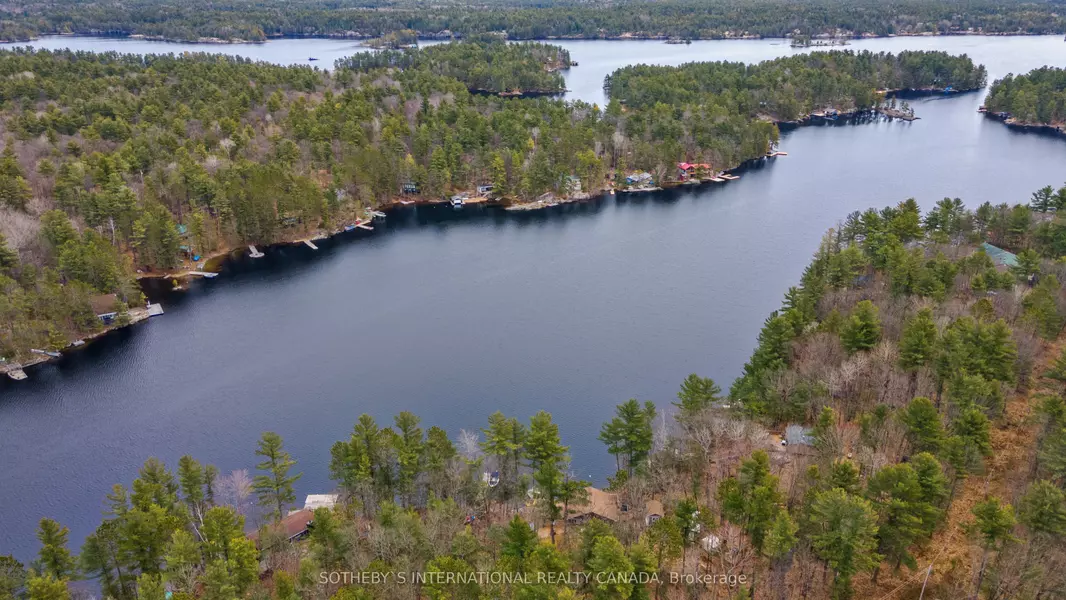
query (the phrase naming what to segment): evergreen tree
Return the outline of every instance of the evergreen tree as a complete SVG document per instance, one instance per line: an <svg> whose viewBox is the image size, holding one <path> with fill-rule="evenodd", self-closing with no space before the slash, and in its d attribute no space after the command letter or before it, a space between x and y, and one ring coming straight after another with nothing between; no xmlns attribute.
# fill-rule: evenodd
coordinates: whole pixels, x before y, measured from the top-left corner
<svg viewBox="0 0 1066 600"><path fill-rule="evenodd" d="M750 536L752 544L758 554L763 554L766 537L782 508L783 497L778 489L778 478L770 474L769 456L763 451L756 451L750 458L743 461L737 477L728 478L719 485L718 496L722 509L723 516L740 527Z"/></svg>
<svg viewBox="0 0 1066 600"><path fill-rule="evenodd" d="M1013 508L1008 504L1003 504L996 498L990 497L975 505L971 511L975 518L970 526L970 530L977 538L982 550L982 557L976 580L973 598L977 599L984 578L988 555L991 551L997 551L1006 543L1014 540L1011 531L1016 523Z"/></svg>
<svg viewBox="0 0 1066 600"><path fill-rule="evenodd" d="M688 375L681 385L681 389L677 394L679 401L672 404L680 409L676 419L683 424L703 410L711 406L720 399L721 389L712 379L699 377L696 373Z"/></svg>
<svg viewBox="0 0 1066 600"><path fill-rule="evenodd" d="M907 438L915 452L925 452L938 453L943 443L945 435L939 414L929 399L922 397L918 397L911 401L908 406L899 413L899 420L907 429Z"/></svg>
<svg viewBox="0 0 1066 600"><path fill-rule="evenodd" d="M24 565L17 560L11 555L2 555L0 558L0 600L14 600L22 597L25 585L27 575Z"/></svg>
<svg viewBox="0 0 1066 600"><path fill-rule="evenodd" d="M284 450L282 438L274 432L264 432L261 437L255 454L265 459L256 466L262 473L254 477L252 486L258 498L260 506L270 509L275 519L280 520L284 514L284 505L293 503L296 498L293 485L303 474L289 475L290 470L297 462ZM219 574L216 568L215 576Z"/></svg>
<svg viewBox="0 0 1066 600"><path fill-rule="evenodd" d="M631 399L616 407L616 417L602 426L598 439L608 445L608 452L616 457L616 461L622 459L628 476L632 476L634 468L642 464L648 456L652 448L653 436L652 426L656 413L654 404L648 400L642 407L636 399Z"/></svg>
<svg viewBox="0 0 1066 600"><path fill-rule="evenodd" d="M1066 493L1048 481L1036 481L1031 484L1019 502L1018 515L1020 522L1026 526L1033 534L1053 539L1066 538Z"/></svg>
<svg viewBox="0 0 1066 600"><path fill-rule="evenodd" d="M931 309L923 308L916 313L905 325L899 343L900 367L909 371L914 371L930 363L935 353L937 338L937 331Z"/></svg>
<svg viewBox="0 0 1066 600"><path fill-rule="evenodd" d="M424 459L425 443L422 430L419 426L420 419L412 413L403 410L395 418L397 435L392 439L397 453L397 485L405 506L410 506L414 498L416 483L424 468Z"/></svg>
<svg viewBox="0 0 1066 600"><path fill-rule="evenodd" d="M76 560L68 548L69 529L48 518L42 518L39 523L37 533L37 538L41 545L38 556L41 574L60 580L72 579L76 576L77 570Z"/></svg>
<svg viewBox="0 0 1066 600"><path fill-rule="evenodd" d="M878 314L878 309L872 302L865 300L857 304L851 315L845 323L841 333L841 338L846 349L850 352L855 352L872 349L881 339L881 324Z"/></svg>
<svg viewBox="0 0 1066 600"><path fill-rule="evenodd" d="M831 489L817 494L814 498L809 511L810 541L817 555L827 562L834 574L832 595L835 600L846 600L852 596L851 578L857 573L875 568L882 558L875 551L878 545L876 512L867 500L849 494L841 489Z"/></svg>
<svg viewBox="0 0 1066 600"><path fill-rule="evenodd" d="M884 467L872 476L867 485L867 495L878 515L878 551L886 559L895 562L897 570L902 563L913 569L918 568L910 551L911 546L924 540L932 533L939 519L940 511L926 500L926 494L913 468L907 464L898 464Z"/></svg>
<svg viewBox="0 0 1066 600"><path fill-rule="evenodd" d="M50 574L45 574L41 575L31 574L26 581L27 596L29 600L70 600L71 595L66 580L57 579Z"/></svg>
<svg viewBox="0 0 1066 600"><path fill-rule="evenodd" d="M613 600L629 598L633 591L634 585L632 576L634 569L633 564L629 559L622 544L613 536L603 536L598 539L593 547L589 564L591 577L592 597L596 600Z"/></svg>

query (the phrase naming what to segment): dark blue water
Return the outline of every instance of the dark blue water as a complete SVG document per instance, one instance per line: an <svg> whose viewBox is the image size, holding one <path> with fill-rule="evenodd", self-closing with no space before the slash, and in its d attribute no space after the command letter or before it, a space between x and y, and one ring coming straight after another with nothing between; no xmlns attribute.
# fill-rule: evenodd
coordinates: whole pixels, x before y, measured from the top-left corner
<svg viewBox="0 0 1066 600"><path fill-rule="evenodd" d="M480 428L495 409L525 418L541 408L553 412L580 474L602 480L614 464L595 436L615 405L633 396L668 406L686 373L712 376L726 388L746 360L763 320L797 279L825 230L852 210L915 198L926 208L947 195L967 202L1024 202L1034 188L1066 182L1066 140L1013 132L976 114L982 94L914 101L919 122L805 128L784 134L781 145L790 155L745 173L733 183L641 197L619 197L523 215L485 208L422 208L394 214L371 235L340 235L315 253L304 247L279 248L260 261L242 261L183 295L164 298L167 315L109 337L75 357L34 370L26 382L0 381L0 551L28 560L36 550L34 525L44 515L70 525L75 546L97 525L109 486L130 481L145 458L154 454L173 465L184 452L228 470L255 467L254 443L264 429L279 431L304 474L298 493L328 492L329 445L347 435L359 414L367 411L385 425L398 410L410 410L453 433ZM566 42L579 65L568 74L572 96L602 103L601 76L625 62L678 62L724 58L755 61L793 51L774 42L706 42L680 47L651 42ZM969 53L996 76L1048 63L1066 67L1066 45L1058 38L900 38L855 44L875 49L938 48Z"/></svg>

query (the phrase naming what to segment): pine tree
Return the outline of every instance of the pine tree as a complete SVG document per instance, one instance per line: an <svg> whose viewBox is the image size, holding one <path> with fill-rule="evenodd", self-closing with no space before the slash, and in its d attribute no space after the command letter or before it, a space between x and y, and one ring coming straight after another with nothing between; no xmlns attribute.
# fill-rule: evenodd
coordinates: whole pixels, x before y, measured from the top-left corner
<svg viewBox="0 0 1066 600"><path fill-rule="evenodd" d="M1001 504L998 498L990 497L975 505L971 511L975 519L969 527L970 531L976 536L982 549L982 558L976 581L972 599L977 600L983 580L989 552L999 550L1005 543L1014 540L1011 531L1016 523L1013 508L1008 504Z"/></svg>
<svg viewBox="0 0 1066 600"><path fill-rule="evenodd" d="M608 445L608 452L616 457L616 461L622 458L627 476L632 476L634 469L644 462L652 449L653 434L652 426L656 413L654 404L648 400L642 407L636 399L631 399L616 407L616 417L602 426L598 439Z"/></svg>
<svg viewBox="0 0 1066 600"><path fill-rule="evenodd" d="M1045 213L1054 209L1053 202L1055 191L1053 187L1049 185L1033 192L1029 206L1035 212Z"/></svg>
<svg viewBox="0 0 1066 600"><path fill-rule="evenodd" d="M9 247L3 233L0 233L0 275L7 273L13 273L16 268L19 264L19 256L17 251Z"/></svg>
<svg viewBox="0 0 1066 600"><path fill-rule="evenodd" d="M877 307L867 299L857 304L851 315L845 323L840 336L846 349L851 353L872 349L881 339L881 326Z"/></svg>
<svg viewBox="0 0 1066 600"><path fill-rule="evenodd" d="M1056 382L1063 386L1063 393L1066 394L1066 348L1063 348L1048 370L1043 373L1043 376Z"/></svg>
<svg viewBox="0 0 1066 600"><path fill-rule="evenodd" d="M290 477L289 472L297 462L284 450L282 438L274 432L263 432L255 454L266 459L257 465L257 469L264 473L254 476L253 488L257 495L260 506L270 509L275 519L280 520L284 514L284 506L295 501L296 497L293 485L303 474L297 474Z"/></svg>
<svg viewBox="0 0 1066 600"><path fill-rule="evenodd" d="M397 434L393 439L397 455L397 485L405 506L410 506L413 500L415 489L415 485L424 468L424 442L422 429L419 427L420 419L408 411L402 411L394 418Z"/></svg>
<svg viewBox="0 0 1066 600"><path fill-rule="evenodd" d="M58 579L49 574L39 575L31 574L26 581L27 598L30 600L70 600L71 595L66 580Z"/></svg>
<svg viewBox="0 0 1066 600"><path fill-rule="evenodd" d="M778 478L770 473L769 457L766 452L760 450L753 453L751 457L742 462L737 477L728 478L719 485L718 496L722 509L723 516L740 527L749 535L752 545L759 554L763 553L766 536L782 508L783 497L778 489Z"/></svg>
<svg viewBox="0 0 1066 600"><path fill-rule="evenodd" d="M533 472L533 477L540 494L540 502L550 526L550 537L553 545L556 537L555 523L563 514L559 505L562 496L567 492L564 480L563 466L567 460L567 447L561 445L557 424L553 423L550 414L545 411L540 411L532 417L525 445L525 455Z"/></svg>
<svg viewBox="0 0 1066 600"><path fill-rule="evenodd" d="M923 308L905 324L899 343L900 367L909 371L915 371L931 362L935 352L937 337L937 331L932 312L930 308Z"/></svg>
<svg viewBox="0 0 1066 600"><path fill-rule="evenodd" d="M38 556L42 575L46 575L58 580L62 580L74 578L76 574L76 562L68 547L69 529L48 518L42 518L38 524L37 538L41 544Z"/></svg>
<svg viewBox="0 0 1066 600"><path fill-rule="evenodd" d="M633 591L634 584L631 576L634 569L633 564L629 559L621 543L614 536L603 536L598 539L593 547L589 564L591 574L592 596L595 600L613 600L629 598Z"/></svg>
<svg viewBox="0 0 1066 600"><path fill-rule="evenodd" d="M902 563L914 570L917 566L910 552L911 546L922 541L932 534L941 513L936 507L925 500L925 492L914 469L908 463L885 466L871 477L867 485L867 495L878 515L878 551L886 559L895 562L897 570Z"/></svg>
<svg viewBox="0 0 1066 600"><path fill-rule="evenodd" d="M1019 502L1018 511L1019 519L1033 534L1053 539L1066 537L1066 493L1047 480L1032 482Z"/></svg>
<svg viewBox="0 0 1066 600"><path fill-rule="evenodd" d="M811 543L817 555L827 562L834 572L833 589L833 600L846 600L852 596L851 579L855 574L875 568L882 558L875 551L878 544L877 514L866 499L851 495L840 489L831 489L819 493L814 497L808 516Z"/></svg>
<svg viewBox="0 0 1066 600"><path fill-rule="evenodd" d="M940 416L936 409L928 398L918 397L911 401L906 408L899 412L899 420L907 429L907 438L915 452L927 452L938 453L943 443L945 434L940 420Z"/></svg>
<svg viewBox="0 0 1066 600"><path fill-rule="evenodd" d="M703 378L694 373L687 376L681 385L681 389L677 395L679 401L672 404L679 408L679 413L675 418L683 424L703 410L711 406L720 399L721 389L711 378Z"/></svg>

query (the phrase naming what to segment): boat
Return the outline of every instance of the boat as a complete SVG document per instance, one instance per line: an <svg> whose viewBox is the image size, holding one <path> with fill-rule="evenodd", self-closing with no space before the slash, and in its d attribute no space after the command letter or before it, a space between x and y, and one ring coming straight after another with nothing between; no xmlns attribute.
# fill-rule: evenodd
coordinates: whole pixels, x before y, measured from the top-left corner
<svg viewBox="0 0 1066 600"><path fill-rule="evenodd" d="M384 218L386 217L386 213L380 211L374 210L370 210L369 209L368 214L375 218Z"/></svg>
<svg viewBox="0 0 1066 600"><path fill-rule="evenodd" d="M349 232L354 230L357 226L354 224L348 224L343 227L344 231Z"/></svg>
<svg viewBox="0 0 1066 600"><path fill-rule="evenodd" d="M458 195L451 197L450 202L451 206L457 208L461 208L464 204L464 200L462 196Z"/></svg>
<svg viewBox="0 0 1066 600"><path fill-rule="evenodd" d="M309 57L308 60L311 61L316 61L319 59L315 57Z"/></svg>
<svg viewBox="0 0 1066 600"><path fill-rule="evenodd" d="M85 341L81 339L71 342L70 346L73 347L79 347L85 345Z"/></svg>

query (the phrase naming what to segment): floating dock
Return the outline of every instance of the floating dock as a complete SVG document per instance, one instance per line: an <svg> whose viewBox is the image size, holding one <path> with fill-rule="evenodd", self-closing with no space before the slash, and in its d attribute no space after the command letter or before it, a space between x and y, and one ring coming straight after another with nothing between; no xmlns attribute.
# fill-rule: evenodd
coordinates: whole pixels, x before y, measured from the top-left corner
<svg viewBox="0 0 1066 600"><path fill-rule="evenodd" d="M258 251L254 245L249 245L250 258L261 258L265 256L262 252Z"/></svg>
<svg viewBox="0 0 1066 600"><path fill-rule="evenodd" d="M788 154L787 152L779 151L773 151L775 152L770 152L766 154L767 158L773 158L781 156L787 156Z"/></svg>
<svg viewBox="0 0 1066 600"><path fill-rule="evenodd" d="M14 380L19 381L27 379L27 375L20 367L16 366L12 366L12 368L7 371L7 375Z"/></svg>
<svg viewBox="0 0 1066 600"><path fill-rule="evenodd" d="M722 174L721 178L728 181L736 180L740 178L740 177L735 175L729 174Z"/></svg>
<svg viewBox="0 0 1066 600"><path fill-rule="evenodd" d="M375 228L365 223L361 222L361 223L356 224L356 227L366 230L371 231Z"/></svg>
<svg viewBox="0 0 1066 600"><path fill-rule="evenodd" d="M303 243L313 250L318 250L319 248L310 240L303 240Z"/></svg>
<svg viewBox="0 0 1066 600"><path fill-rule="evenodd" d="M380 211L374 210L369 210L368 212L372 217L377 218L382 218L386 217L386 213Z"/></svg>
<svg viewBox="0 0 1066 600"><path fill-rule="evenodd" d="M191 276L197 276L207 278L214 278L218 276L218 273L211 272L197 271L189 271L187 274Z"/></svg>
<svg viewBox="0 0 1066 600"><path fill-rule="evenodd" d="M162 305L158 303L153 304L149 303L147 306L147 315L150 317L159 316L164 314L164 311Z"/></svg>

